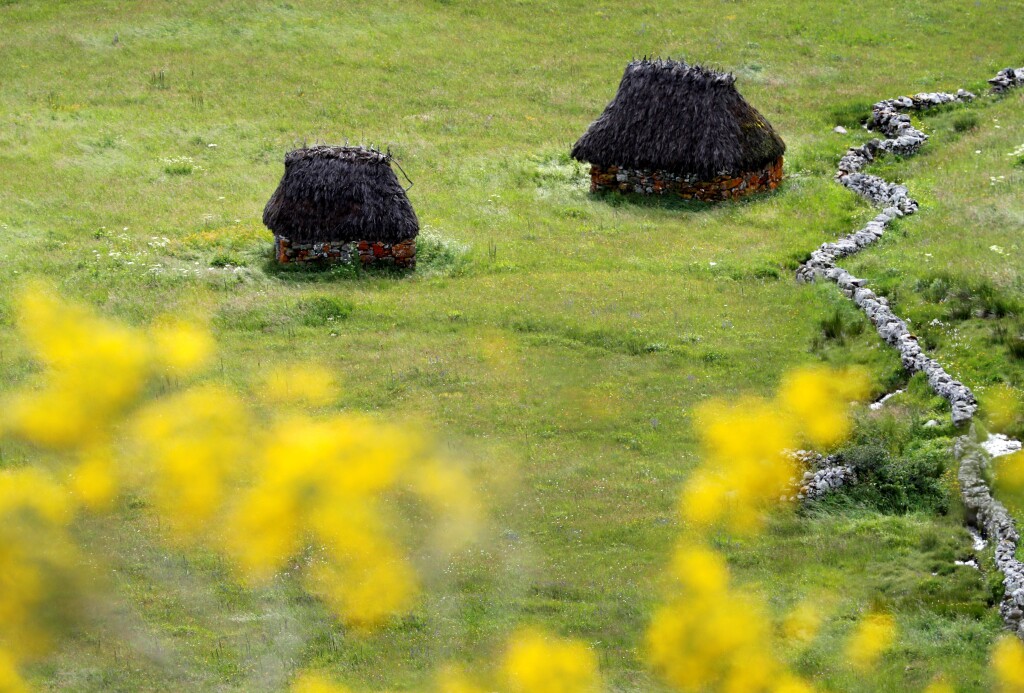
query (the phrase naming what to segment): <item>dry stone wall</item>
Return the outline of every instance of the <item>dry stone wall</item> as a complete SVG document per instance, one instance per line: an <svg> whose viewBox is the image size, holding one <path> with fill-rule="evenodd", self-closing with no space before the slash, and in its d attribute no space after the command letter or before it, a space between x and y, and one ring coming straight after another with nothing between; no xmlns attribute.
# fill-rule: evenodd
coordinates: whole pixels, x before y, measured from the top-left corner
<svg viewBox="0 0 1024 693"><path fill-rule="evenodd" d="M988 458L981 446L970 437L964 436L957 440L954 450L955 455L960 464L958 478L964 503L968 513L968 522L976 527L994 544L996 566L1003 576L1004 594L1000 607L1000 612L1006 625L1024 640L1024 564L1016 559L1016 552L1020 539L1015 523L1003 504L994 499L986 482L984 473Z"/></svg>
<svg viewBox="0 0 1024 693"><path fill-rule="evenodd" d="M776 189L783 176L783 156L757 171L736 174L724 174L709 180L701 180L697 175L685 175L656 170L636 169L614 166L603 167L595 164L591 168L591 191L612 190L627 193L652 194L660 195L673 194L685 199L694 199L704 201L718 201L742 197L746 195Z"/></svg>
<svg viewBox="0 0 1024 693"><path fill-rule="evenodd" d="M365 241L302 243L293 243L285 237L277 236L275 240L275 256L279 263L306 264L351 264L357 261L364 265L391 265L395 267L411 269L415 267L416 243L414 238L394 244Z"/></svg>
<svg viewBox="0 0 1024 693"><path fill-rule="evenodd" d="M973 394L965 385L951 377L938 362L926 355L905 322L892 311L887 301L866 287L866 283L835 264L837 260L857 252L882 237L893 219L915 213L919 207L905 187L860 171L883 152L911 156L928 140L927 135L913 127L906 111L921 110L948 103L971 101L976 97L963 89L955 93L925 93L877 102L873 107L869 126L885 134L888 139L871 141L848 150L839 162L836 180L884 210L864 227L832 243L823 244L797 272L798 281L804 282L823 277L836 283L842 292L864 311L882 338L900 351L902 364L908 371L925 373L933 390L950 402L953 423L959 424L971 421L978 406ZM1020 538L1014 522L1004 506L993 498L984 476L988 454L973 439L973 432L957 439L954 454L960 465L958 477L964 502L968 510L968 522L976 527L995 544L996 566L1003 576L1004 594L1000 609L1004 624L1024 640L1024 564L1015 558ZM810 459L801 453L808 470L799 484L798 497L805 500L817 497L853 480L853 471L829 463L829 458ZM995 94L1024 84L1024 68L1006 68L989 81Z"/></svg>

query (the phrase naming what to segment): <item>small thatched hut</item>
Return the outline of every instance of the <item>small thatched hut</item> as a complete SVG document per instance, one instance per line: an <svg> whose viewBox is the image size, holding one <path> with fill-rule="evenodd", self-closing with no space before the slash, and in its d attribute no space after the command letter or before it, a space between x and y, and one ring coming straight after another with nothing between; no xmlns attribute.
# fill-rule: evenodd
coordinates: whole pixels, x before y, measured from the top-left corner
<svg viewBox="0 0 1024 693"><path fill-rule="evenodd" d="M781 180L785 144L762 115L745 101L735 88L735 76L678 60L635 60L627 66L616 95L599 117L573 147L572 157L591 164L591 191L608 189L647 194L673 193L682 197L705 200L728 199L776 187Z"/></svg>
<svg viewBox="0 0 1024 693"><path fill-rule="evenodd" d="M415 240L419 230L418 220L405 192L390 165L391 156L373 148L319 145L293 150L285 156L285 172L278 187L264 209L263 222L275 235L275 258L283 263L336 262L388 263L400 267L411 268L415 266Z"/></svg>

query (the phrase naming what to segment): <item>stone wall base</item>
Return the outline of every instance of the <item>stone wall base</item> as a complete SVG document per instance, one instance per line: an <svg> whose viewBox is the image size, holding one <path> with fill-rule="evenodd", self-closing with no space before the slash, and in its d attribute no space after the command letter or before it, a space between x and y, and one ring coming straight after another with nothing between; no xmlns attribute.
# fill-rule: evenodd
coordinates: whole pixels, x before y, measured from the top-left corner
<svg viewBox="0 0 1024 693"><path fill-rule="evenodd" d="M275 259L283 264L351 264L358 260L363 265L389 265L399 268L415 269L416 241L411 239L394 244L364 241L302 243L294 243L285 237L275 236Z"/></svg>
<svg viewBox="0 0 1024 693"><path fill-rule="evenodd" d="M656 170L630 169L624 167L591 165L591 192L614 190L619 192L658 195L671 194L686 199L713 201L735 199L746 195L776 189L783 176L783 156L759 170L731 175L723 175L704 181L693 175L678 174Z"/></svg>

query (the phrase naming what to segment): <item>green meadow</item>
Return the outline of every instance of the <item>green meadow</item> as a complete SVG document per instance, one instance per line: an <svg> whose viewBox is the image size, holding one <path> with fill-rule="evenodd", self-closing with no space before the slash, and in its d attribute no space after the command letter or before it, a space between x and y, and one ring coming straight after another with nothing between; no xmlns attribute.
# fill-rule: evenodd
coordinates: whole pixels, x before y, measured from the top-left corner
<svg viewBox="0 0 1024 693"><path fill-rule="evenodd" d="M840 154L871 136L857 126L875 100L922 91L988 90L984 81L1006 66L1020 67L1021 2L657 2L424 0L360 2L0 0L0 388L15 388L36 372L14 329L16 290L27 277L44 278L63 295L137 327L170 314L208 325L219 343L216 366L202 378L242 389L273 364L305 364L338 377L343 392L329 409L366 412L429 432L475 479L489 511L480 542L426 575L427 590L414 612L369 635L348 631L286 576L259 592L236 586L218 556L169 550L154 512L137 501L77 529L108 575L115 596L31 672L39 689L87 691L282 690L300 669L323 670L358 690L423 690L440 661L487 667L510 631L525 623L584 640L596 650L609 691L662 691L643 663L642 640L676 538L678 490L700 456L691 413L708 398L772 394L788 369L815 363L868 368L875 396L906 388L879 412L860 405L851 450L879 459L888 486L845 494L775 520L756 540L720 539L736 579L779 614L812 597L828 619L812 645L783 653L795 669L828 691L920 691L940 673L961 692L989 690L988 652L1001 627L991 549L978 555L982 571L953 563L973 555L956 486L948 409L918 377L907 379L897 356L831 284L797 285L792 273L816 246L857 229L878 212L831 179ZM893 224L878 244L842 264L888 298L947 369L984 399L991 387L1024 385L1024 153L1023 91L914 117L931 139L916 158L880 160L869 172L906 183L922 211ZM627 61L646 55L673 56L732 70L742 95L766 116L787 143L785 183L772 194L717 206L589 194L588 168L568 158L570 146L611 99ZM409 196L422 224L417 272L287 271L274 266L261 210L281 177L285 152L304 143L347 141L390 148L413 183ZM898 642L868 678L844 665L843 642L870 607L895 614ZM0 452L0 467L26 464L17 450ZM1024 435L1024 419L1006 432Z"/></svg>

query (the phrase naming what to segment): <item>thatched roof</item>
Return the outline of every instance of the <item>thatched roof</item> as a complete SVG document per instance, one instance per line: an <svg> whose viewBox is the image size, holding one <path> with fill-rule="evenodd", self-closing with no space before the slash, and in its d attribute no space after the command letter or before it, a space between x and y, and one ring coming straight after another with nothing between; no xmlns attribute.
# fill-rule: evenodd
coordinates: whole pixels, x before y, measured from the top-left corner
<svg viewBox="0 0 1024 693"><path fill-rule="evenodd" d="M745 101L736 89L734 75L680 61L643 59L631 62L626 68L617 93L604 112L574 145L572 155L575 159L605 166L615 165L640 169L655 169L710 178L720 174L757 170L781 156L785 150L785 144L762 115Z"/></svg>
<svg viewBox="0 0 1024 693"><path fill-rule="evenodd" d="M366 240L376 242L394 243L416 237L419 227L418 220L405 192L390 166L391 156L372 148L329 146L318 145L294 150L285 155L285 172L278 187L264 208L263 223L277 235L286 237L293 242L313 242Z"/></svg>

